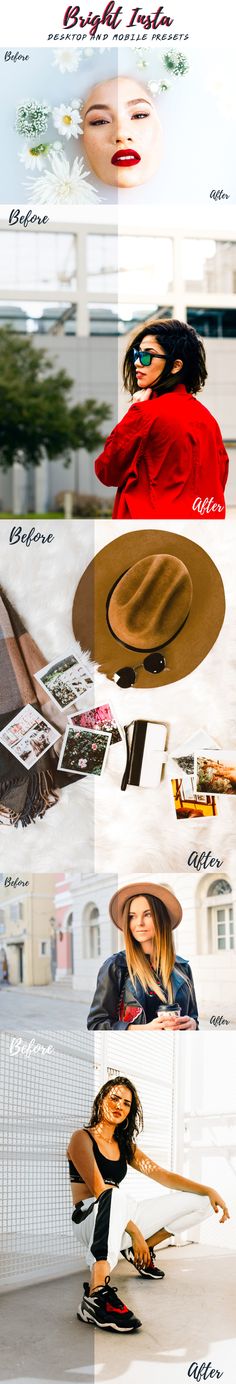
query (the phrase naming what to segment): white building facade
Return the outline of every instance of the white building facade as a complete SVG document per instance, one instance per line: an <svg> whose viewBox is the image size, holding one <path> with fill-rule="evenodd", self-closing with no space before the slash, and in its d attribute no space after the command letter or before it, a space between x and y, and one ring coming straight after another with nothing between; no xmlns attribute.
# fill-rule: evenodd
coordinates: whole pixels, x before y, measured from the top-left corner
<svg viewBox="0 0 236 1384"><path fill-rule="evenodd" d="M153 213L151 225L146 225L140 212L138 220L120 218L119 239L113 214L105 219L103 209L95 209L82 220L67 218L50 222L43 231L9 227L7 222L0 220L0 325L9 324L20 334L30 334L35 346L43 347L55 370L65 368L72 379L71 404L92 398L110 405L110 420L104 427L104 436L127 410L128 398L122 388L122 361L128 333L134 327L150 316L173 316L189 322L203 338L207 353L208 377L203 396L204 403L218 419L230 459L230 472L227 490L227 505L236 504L235 461L236 433L236 245L235 232L211 231L203 225L190 233L187 226L173 230L173 223L161 223L161 209ZM112 504L113 491L101 486L94 474L93 455L82 451L73 454L69 468L65 471L62 458L49 462L46 455L39 467L26 472L18 460L10 473L0 473L0 509L24 513L31 507L44 512L55 507L57 493L67 489Z"/></svg>

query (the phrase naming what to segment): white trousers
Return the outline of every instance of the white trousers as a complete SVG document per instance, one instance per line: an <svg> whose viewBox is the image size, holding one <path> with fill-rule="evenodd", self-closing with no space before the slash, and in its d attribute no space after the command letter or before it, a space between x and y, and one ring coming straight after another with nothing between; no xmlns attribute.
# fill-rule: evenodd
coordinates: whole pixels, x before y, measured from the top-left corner
<svg viewBox="0 0 236 1384"><path fill-rule="evenodd" d="M78 1225L72 1222L77 1239L85 1251L86 1262L90 1268L98 1260L107 1260L112 1270L117 1263L121 1251L131 1245L131 1238L125 1227L131 1219L139 1229L146 1240L164 1227L169 1231L177 1234L189 1229L214 1213L208 1196L179 1191L173 1191L163 1196L155 1192L141 1203L135 1200L130 1190L126 1192L123 1185L103 1192L96 1204L91 1199L91 1211L84 1221Z"/></svg>

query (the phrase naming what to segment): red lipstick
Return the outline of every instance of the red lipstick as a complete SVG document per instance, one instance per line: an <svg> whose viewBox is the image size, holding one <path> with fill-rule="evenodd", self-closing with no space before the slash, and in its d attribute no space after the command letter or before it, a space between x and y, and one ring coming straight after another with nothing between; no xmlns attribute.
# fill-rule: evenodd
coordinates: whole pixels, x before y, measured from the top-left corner
<svg viewBox="0 0 236 1384"><path fill-rule="evenodd" d="M124 149L116 152L111 160L112 165L116 166L127 167L131 167L135 165L141 161L141 156L134 150L128 150Z"/></svg>

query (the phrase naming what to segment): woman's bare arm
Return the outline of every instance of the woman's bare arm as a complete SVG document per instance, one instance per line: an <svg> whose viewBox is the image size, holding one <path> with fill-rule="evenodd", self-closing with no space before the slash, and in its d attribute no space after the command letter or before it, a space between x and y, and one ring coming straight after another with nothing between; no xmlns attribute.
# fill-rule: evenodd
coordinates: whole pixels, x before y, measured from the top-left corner
<svg viewBox="0 0 236 1384"><path fill-rule="evenodd" d="M192 1192L198 1195L208 1196L215 1211L220 1207L223 1211L223 1215L221 1219L223 1221L229 1218L229 1214L225 1203L215 1190L211 1187L185 1178L180 1175L170 1172L162 1168L139 1149L135 1148L131 1162L132 1167L162 1185L167 1187L171 1190L180 1190L188 1192Z"/></svg>
<svg viewBox="0 0 236 1384"><path fill-rule="evenodd" d="M72 1161L80 1176L89 1190L97 1199L104 1190L108 1190L108 1184L104 1182L95 1160L92 1141L84 1129L75 1131L71 1138L67 1148L67 1155Z"/></svg>

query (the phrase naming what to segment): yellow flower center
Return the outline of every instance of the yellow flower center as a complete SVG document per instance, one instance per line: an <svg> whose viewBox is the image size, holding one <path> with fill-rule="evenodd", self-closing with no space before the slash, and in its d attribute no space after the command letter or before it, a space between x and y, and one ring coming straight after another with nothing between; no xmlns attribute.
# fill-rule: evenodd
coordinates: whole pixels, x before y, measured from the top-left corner
<svg viewBox="0 0 236 1384"><path fill-rule="evenodd" d="M66 114L63 118L63 123L66 125L70 125L72 123L72 119L71 116L67 115Z"/></svg>

